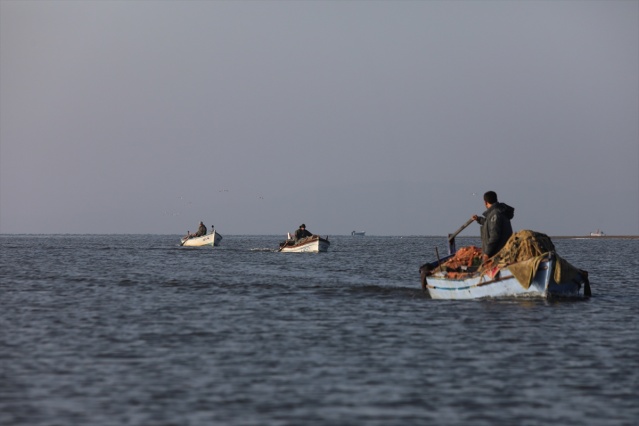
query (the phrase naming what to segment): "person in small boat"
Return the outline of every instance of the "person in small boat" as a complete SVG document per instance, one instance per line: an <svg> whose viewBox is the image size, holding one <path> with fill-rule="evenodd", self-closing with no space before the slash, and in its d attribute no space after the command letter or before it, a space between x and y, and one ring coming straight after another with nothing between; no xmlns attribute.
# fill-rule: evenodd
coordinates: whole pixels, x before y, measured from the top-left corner
<svg viewBox="0 0 639 426"><path fill-rule="evenodd" d="M197 237L203 236L207 234L207 227L203 224L202 220L199 224L199 226L197 231L194 236Z"/></svg>
<svg viewBox="0 0 639 426"><path fill-rule="evenodd" d="M313 235L310 231L306 230L306 228L305 224L302 224L295 233L295 241L296 243L300 240Z"/></svg>
<svg viewBox="0 0 639 426"><path fill-rule="evenodd" d="M510 237L513 233L512 229L511 220L514 216L514 208L504 203L499 202L497 195L494 191L489 191L484 194L484 203L487 209L481 216L473 215L472 219L478 222L481 226L480 231L482 243L482 249L484 261L493 256L502 249Z"/></svg>
<svg viewBox="0 0 639 426"><path fill-rule="evenodd" d="M194 234L189 233L191 232L187 232L187 234L186 238L194 238L206 235L207 233L207 227L203 224L202 220L199 224L197 232Z"/></svg>

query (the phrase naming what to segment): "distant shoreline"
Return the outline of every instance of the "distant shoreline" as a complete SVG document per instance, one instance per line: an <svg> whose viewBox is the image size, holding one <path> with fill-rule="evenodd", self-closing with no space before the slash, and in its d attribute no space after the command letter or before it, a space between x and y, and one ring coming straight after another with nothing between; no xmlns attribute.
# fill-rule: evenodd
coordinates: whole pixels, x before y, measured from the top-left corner
<svg viewBox="0 0 639 426"><path fill-rule="evenodd" d="M177 234L129 233L109 233L105 234L99 233L0 233L0 237L31 236L120 236L131 236L142 235L165 236L176 236ZM639 235L616 235L594 236L586 235L564 236L556 236L548 235L552 239L639 239ZM447 235L367 235L361 238L387 237L394 238L419 238L423 237L434 238L447 238ZM262 237L281 237L281 234L223 234L226 236L239 236ZM457 239L471 238L480 239L480 235L458 235ZM352 237L352 234L327 234L331 237Z"/></svg>
<svg viewBox="0 0 639 426"><path fill-rule="evenodd" d="M626 236L622 235L618 236L613 235L595 236L591 236L587 235L585 236L551 236L551 238L556 239L578 239L576 238L583 239L639 239L639 236Z"/></svg>

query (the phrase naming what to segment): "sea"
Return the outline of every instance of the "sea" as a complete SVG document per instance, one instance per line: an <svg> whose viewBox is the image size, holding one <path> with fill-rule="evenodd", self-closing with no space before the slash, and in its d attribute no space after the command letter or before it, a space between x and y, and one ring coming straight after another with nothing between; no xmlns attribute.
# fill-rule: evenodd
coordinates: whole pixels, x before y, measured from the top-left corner
<svg viewBox="0 0 639 426"><path fill-rule="evenodd" d="M558 254L578 268L589 271L592 298L576 300L549 300L522 298L455 301L432 300L420 287L419 266L446 254L445 236L328 236L332 244L327 253L278 253L281 236L225 235L220 247L186 248L179 245L179 235L4 235L0 235L0 424L13 426L134 425L322 426L327 425L639 425L639 239L593 238L553 238ZM458 237L457 246L480 245L478 237Z"/></svg>

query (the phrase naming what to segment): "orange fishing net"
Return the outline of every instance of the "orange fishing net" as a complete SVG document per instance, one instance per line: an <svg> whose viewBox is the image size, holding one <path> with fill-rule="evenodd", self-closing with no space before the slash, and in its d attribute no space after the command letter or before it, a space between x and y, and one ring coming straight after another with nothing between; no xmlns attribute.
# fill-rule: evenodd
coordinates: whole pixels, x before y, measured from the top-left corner
<svg viewBox="0 0 639 426"><path fill-rule="evenodd" d="M453 269L458 268L464 266L468 267L473 266L478 266L481 262L482 255L482 251L480 248L473 246L467 246L459 249L452 258L447 261L443 264L445 267Z"/></svg>
<svg viewBox="0 0 639 426"><path fill-rule="evenodd" d="M447 272L447 277L454 279L460 278L468 275L469 272L482 264L482 251L480 248L473 246L467 246L459 249L454 256L441 265L441 270Z"/></svg>

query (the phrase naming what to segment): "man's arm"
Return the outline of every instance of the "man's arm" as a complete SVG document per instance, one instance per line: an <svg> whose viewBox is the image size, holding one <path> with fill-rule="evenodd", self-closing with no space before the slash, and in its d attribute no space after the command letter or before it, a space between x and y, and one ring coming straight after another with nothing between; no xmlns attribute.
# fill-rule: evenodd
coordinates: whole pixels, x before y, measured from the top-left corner
<svg viewBox="0 0 639 426"><path fill-rule="evenodd" d="M471 218L476 221L481 225L483 225L485 220L485 218L483 216L473 215Z"/></svg>

